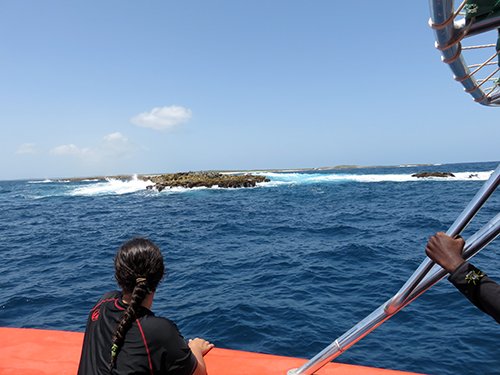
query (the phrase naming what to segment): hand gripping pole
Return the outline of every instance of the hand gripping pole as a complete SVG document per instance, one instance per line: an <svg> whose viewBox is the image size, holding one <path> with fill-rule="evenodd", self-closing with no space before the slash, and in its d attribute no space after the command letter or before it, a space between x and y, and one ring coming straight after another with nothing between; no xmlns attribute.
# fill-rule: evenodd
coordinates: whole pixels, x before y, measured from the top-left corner
<svg viewBox="0 0 500 375"><path fill-rule="evenodd" d="M369 315L299 368L288 371L288 375L311 375L345 351L422 294L448 273L438 265L426 258L396 295L380 306ZM490 177L447 231L448 235L455 236L463 230L475 215L500 183L500 164ZM487 224L467 240L464 247L464 259L468 260L480 251L500 234L500 212Z"/></svg>

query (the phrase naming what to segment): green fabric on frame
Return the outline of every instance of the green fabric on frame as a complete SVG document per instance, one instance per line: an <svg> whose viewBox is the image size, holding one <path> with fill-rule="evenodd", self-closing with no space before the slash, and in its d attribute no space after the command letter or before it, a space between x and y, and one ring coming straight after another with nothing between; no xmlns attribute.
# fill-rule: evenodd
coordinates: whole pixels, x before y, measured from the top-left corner
<svg viewBox="0 0 500 375"><path fill-rule="evenodd" d="M468 0L464 8L466 13L466 20L469 20L474 17L476 21L483 20L491 17L500 16L500 0Z"/></svg>

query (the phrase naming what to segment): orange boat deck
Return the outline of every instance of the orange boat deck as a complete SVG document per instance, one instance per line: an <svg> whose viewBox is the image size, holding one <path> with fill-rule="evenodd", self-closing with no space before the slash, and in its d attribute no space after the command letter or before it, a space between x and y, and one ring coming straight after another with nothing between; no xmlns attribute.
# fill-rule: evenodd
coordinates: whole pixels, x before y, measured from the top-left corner
<svg viewBox="0 0 500 375"><path fill-rule="evenodd" d="M46 374L75 375L77 371L83 337L83 333L62 331L15 328L0 328L0 375L23 375ZM300 367L307 360L296 358L225 349L215 348L205 356L209 375L285 375L289 369ZM330 363L317 372L318 375L393 375L416 374L413 373L337 363Z"/></svg>

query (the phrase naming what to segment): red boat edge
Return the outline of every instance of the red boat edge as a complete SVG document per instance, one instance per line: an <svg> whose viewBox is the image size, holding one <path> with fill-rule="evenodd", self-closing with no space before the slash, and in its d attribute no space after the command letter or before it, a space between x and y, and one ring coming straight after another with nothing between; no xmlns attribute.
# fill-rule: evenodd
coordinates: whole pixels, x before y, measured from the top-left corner
<svg viewBox="0 0 500 375"><path fill-rule="evenodd" d="M83 333L76 332L21 328L12 328L0 327L0 375L23 375L46 374L75 375L77 371L83 339ZM209 375L286 375L288 370L299 367L307 361L304 359L218 348L214 348L205 357ZM342 374L355 375L390 375L417 374L408 372L337 363L329 363L316 373L320 375L338 375Z"/></svg>

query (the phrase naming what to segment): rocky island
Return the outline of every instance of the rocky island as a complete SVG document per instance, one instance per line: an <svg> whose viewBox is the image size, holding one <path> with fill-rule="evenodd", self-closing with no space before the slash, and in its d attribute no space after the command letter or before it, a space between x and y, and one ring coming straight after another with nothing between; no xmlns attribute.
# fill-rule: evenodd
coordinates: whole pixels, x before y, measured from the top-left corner
<svg viewBox="0 0 500 375"><path fill-rule="evenodd" d="M160 191L164 190L165 188L180 187L186 188L203 187L209 187L217 186L220 188L240 188L255 187L257 183L270 181L269 179L263 176L259 176L248 174L225 174L217 172L185 172L181 173L177 173L146 176L147 175L137 176L141 179L153 182L153 185L147 186L147 189L154 189Z"/></svg>

